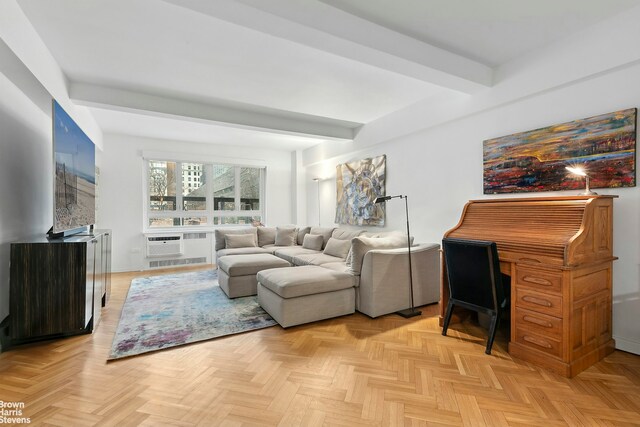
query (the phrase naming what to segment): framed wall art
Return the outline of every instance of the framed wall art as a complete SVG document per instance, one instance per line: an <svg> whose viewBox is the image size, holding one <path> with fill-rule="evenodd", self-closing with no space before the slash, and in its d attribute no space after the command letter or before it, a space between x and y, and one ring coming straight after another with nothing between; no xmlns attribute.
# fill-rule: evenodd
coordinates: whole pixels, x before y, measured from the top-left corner
<svg viewBox="0 0 640 427"><path fill-rule="evenodd" d="M636 185L635 160L637 108L632 108L601 115L483 141L483 182L484 194L571 190L584 188L584 180L567 172L566 167L582 168L589 177L592 188L632 187Z"/></svg>
<svg viewBox="0 0 640 427"><path fill-rule="evenodd" d="M376 197L385 195L386 163L386 155L370 158L357 161L336 165L336 181L337 197L335 222L339 224L384 226L385 220L385 214L384 203L374 204Z"/></svg>

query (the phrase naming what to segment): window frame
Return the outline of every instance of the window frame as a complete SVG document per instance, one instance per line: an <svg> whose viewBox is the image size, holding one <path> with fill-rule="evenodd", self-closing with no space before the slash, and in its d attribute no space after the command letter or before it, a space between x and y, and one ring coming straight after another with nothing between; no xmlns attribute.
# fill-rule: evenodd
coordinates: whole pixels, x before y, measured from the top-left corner
<svg viewBox="0 0 640 427"><path fill-rule="evenodd" d="M265 222L265 214L266 166L261 164L247 164L243 162L233 163L225 161L217 161L211 158L198 160L191 160L182 156L160 155L143 155L143 232L150 232L176 230L203 230L227 227L249 226L251 224L213 224L216 219L222 221L222 217L261 217L261 222ZM165 210L155 211L151 210L149 184L149 171L151 162L172 162L176 164L176 171L174 179L176 180L176 193L175 210ZM208 188L206 192L206 208L202 210L184 210L182 181L183 177L183 167L185 163L203 164L203 171ZM234 168L234 210L215 210L214 201L213 186L209 185L212 181L214 165L222 165ZM241 210L241 168L253 168L259 170L259 198L260 210ZM179 218L183 221L191 217L206 217L207 224L201 225L178 225L158 227L149 226L149 218Z"/></svg>

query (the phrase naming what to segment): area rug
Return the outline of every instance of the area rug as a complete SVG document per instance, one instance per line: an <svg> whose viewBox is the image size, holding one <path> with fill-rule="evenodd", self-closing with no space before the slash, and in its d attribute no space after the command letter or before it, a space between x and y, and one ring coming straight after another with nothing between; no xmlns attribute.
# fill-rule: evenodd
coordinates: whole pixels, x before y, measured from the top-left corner
<svg viewBox="0 0 640 427"><path fill-rule="evenodd" d="M277 323L258 305L256 296L232 299L231 301L218 286L216 271L210 270L134 279L131 284L112 345L109 360L121 358L209 339L272 326Z"/></svg>

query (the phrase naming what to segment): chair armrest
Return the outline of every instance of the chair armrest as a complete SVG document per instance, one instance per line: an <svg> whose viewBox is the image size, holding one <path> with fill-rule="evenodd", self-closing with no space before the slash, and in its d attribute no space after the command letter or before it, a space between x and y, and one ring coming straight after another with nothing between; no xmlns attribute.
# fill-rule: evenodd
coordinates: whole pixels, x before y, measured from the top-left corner
<svg viewBox="0 0 640 427"><path fill-rule="evenodd" d="M407 247L406 248L388 249L372 250L366 253L363 262L358 292L357 309L371 317L375 317L408 308L410 304L409 269L407 253ZM421 306L439 301L440 259L438 244L419 244L411 247L413 278L414 306Z"/></svg>

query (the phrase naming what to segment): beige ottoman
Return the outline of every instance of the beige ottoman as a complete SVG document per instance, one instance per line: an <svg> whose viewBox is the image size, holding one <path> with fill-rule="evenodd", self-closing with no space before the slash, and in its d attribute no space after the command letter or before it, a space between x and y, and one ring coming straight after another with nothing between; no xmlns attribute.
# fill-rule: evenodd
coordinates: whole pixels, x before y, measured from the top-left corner
<svg viewBox="0 0 640 427"><path fill-rule="evenodd" d="M246 296L255 295L257 291L256 273L262 270L285 267L291 267L290 263L282 259L270 254L245 254L243 255L230 255L221 257L217 260L218 270L218 279L220 287L229 298L233 298Z"/></svg>
<svg viewBox="0 0 640 427"><path fill-rule="evenodd" d="M355 276L348 273L332 270L317 266L301 266L296 267L262 270L257 274L258 286L257 284L258 302L266 312L283 327L288 327L354 313L355 309Z"/></svg>

